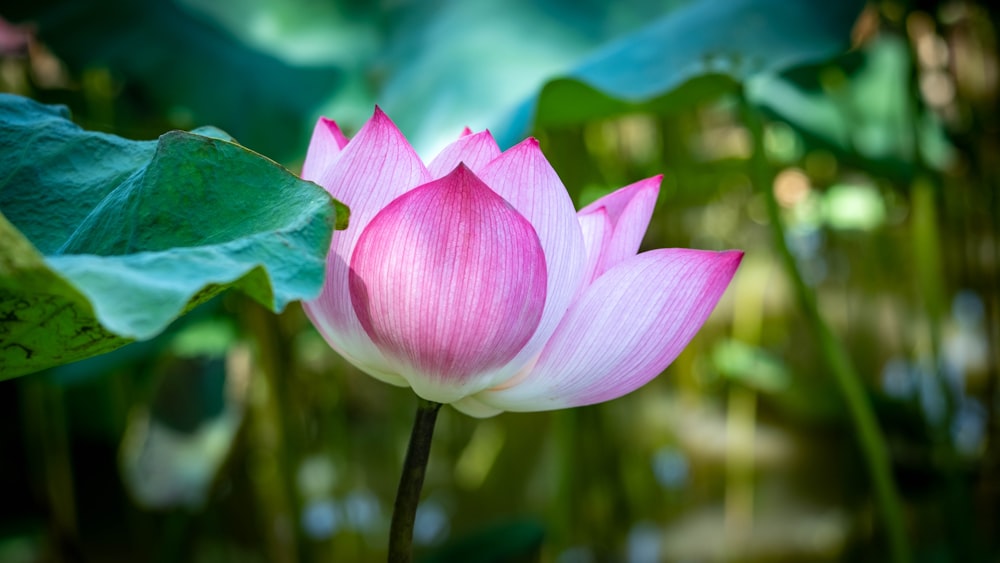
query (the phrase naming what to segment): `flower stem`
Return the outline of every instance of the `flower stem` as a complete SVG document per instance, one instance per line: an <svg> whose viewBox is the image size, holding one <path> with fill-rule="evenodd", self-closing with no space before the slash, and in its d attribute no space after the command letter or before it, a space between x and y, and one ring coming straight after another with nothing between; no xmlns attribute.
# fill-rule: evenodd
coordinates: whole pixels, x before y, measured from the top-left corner
<svg viewBox="0 0 1000 563"><path fill-rule="evenodd" d="M405 457L403 469L396 496L390 530L388 557L388 561L392 563L400 562L405 563L412 561L412 545L414 522L427 466L435 423L441 404L425 400L420 398Z"/></svg>
<svg viewBox="0 0 1000 563"><path fill-rule="evenodd" d="M800 306L813 330L826 365L834 377L847 406L864 457L875 496L875 500L886 531L891 559L895 563L908 563L913 559L904 526L901 501L892 475L891 462L886 442L860 376L854 367L847 352L820 314L814 295L806 283L788 246L780 210L772 189L772 173L764 151L763 129L759 115L746 99L741 98L742 118L750 133L752 142L751 179L756 189L764 196L775 244L797 296Z"/></svg>

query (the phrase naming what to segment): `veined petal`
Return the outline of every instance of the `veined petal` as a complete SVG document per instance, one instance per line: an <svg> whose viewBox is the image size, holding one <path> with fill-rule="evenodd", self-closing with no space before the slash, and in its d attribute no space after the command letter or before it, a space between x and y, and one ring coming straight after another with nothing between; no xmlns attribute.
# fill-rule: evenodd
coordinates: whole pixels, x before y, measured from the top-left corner
<svg viewBox="0 0 1000 563"><path fill-rule="evenodd" d="M306 315L333 350L349 362L369 375L386 383L402 387L409 387L408 381L396 372L394 367L389 364L378 349L363 330L357 331L342 330L338 331L331 329L326 317L321 316L323 310L309 302L303 302L303 308Z"/></svg>
<svg viewBox="0 0 1000 563"><path fill-rule="evenodd" d="M454 170L458 164L463 163L475 173L479 173L484 166L502 153L489 131L486 130L475 134L468 133L449 145L432 161L428 167L432 178L440 178Z"/></svg>
<svg viewBox="0 0 1000 563"><path fill-rule="evenodd" d="M497 409L516 411L537 411L585 405L617 398L642 386L664 370L684 348L711 313L730 282L743 255L740 251L712 252L683 249L657 249L637 255L606 272L587 288L566 315L531 371L512 385L479 393L473 398Z"/></svg>
<svg viewBox="0 0 1000 563"><path fill-rule="evenodd" d="M521 352L505 369L498 373L494 383L499 383L511 376L538 354L575 297L583 281L586 259L583 237L573 204L564 186L540 150L537 140L530 138L506 151L487 165L480 176L489 187L513 205L532 225L537 233L544 251L548 275L547 296L544 311L537 331Z"/></svg>
<svg viewBox="0 0 1000 563"><path fill-rule="evenodd" d="M581 218L601 208L605 209L612 225L612 235L601 252L601 257L594 273L595 278L628 258L636 255L651 219L662 179L662 174L621 188L601 198L582 209L579 213Z"/></svg>
<svg viewBox="0 0 1000 563"><path fill-rule="evenodd" d="M400 131L380 109L376 108L374 115L343 149L334 166L311 180L316 181L351 210L350 224L346 230L334 233L327 261L326 278L321 296L304 304L305 312L330 345L347 359L371 375L394 384L404 383L386 362L359 322L350 301L349 284L349 264L355 245L365 227L379 211L400 195L430 180L428 171Z"/></svg>
<svg viewBox="0 0 1000 563"><path fill-rule="evenodd" d="M417 188L397 198L371 220L358 241L351 262L350 297L360 323L398 373L407 379L417 394L431 401L452 402L492 385L492 373L512 360L536 331L545 304L546 265L542 247L532 225L461 163L451 174Z"/></svg>
<svg viewBox="0 0 1000 563"><path fill-rule="evenodd" d="M598 275L598 268L605 249L609 245L613 231L613 227L609 216L605 207L598 207L593 209L579 211L578 218L583 235L586 252L586 264L584 278L584 286L589 285Z"/></svg>
<svg viewBox="0 0 1000 563"><path fill-rule="evenodd" d="M320 117L315 125L302 169L302 178L319 183L318 179L334 166L343 148L348 144L349 140L342 132L336 122L324 117Z"/></svg>

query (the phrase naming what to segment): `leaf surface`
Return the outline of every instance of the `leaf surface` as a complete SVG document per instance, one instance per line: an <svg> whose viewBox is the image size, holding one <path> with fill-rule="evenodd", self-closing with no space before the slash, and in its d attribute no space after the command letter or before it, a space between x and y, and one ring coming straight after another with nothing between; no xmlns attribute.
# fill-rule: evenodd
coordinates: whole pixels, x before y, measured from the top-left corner
<svg viewBox="0 0 1000 563"><path fill-rule="evenodd" d="M171 131L156 141L133 141L80 129L69 120L65 110L9 95L0 95L0 161L5 162L0 178L0 350L0 380L106 352L133 340L151 339L178 316L231 286L278 312L290 301L314 297L320 292L332 229L346 226L347 210L317 185L301 180L275 163L240 146L218 130L204 129L194 133Z"/></svg>

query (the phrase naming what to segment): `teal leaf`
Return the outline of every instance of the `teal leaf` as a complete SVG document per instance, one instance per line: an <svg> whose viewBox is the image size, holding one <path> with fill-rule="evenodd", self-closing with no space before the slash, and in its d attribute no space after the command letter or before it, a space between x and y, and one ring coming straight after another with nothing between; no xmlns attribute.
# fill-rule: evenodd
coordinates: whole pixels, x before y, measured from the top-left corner
<svg viewBox="0 0 1000 563"><path fill-rule="evenodd" d="M537 96L529 98L515 111L500 134L503 144L512 142L530 131L531 117L536 125L562 125L607 117L631 111L647 111L661 114L674 112L710 98L734 91L738 85L753 77L774 73L803 64L827 59L843 51L848 45L851 28L863 4L853 0L829 6L803 0L737 0L726 2L696 0L666 14L645 26L605 44L563 75L549 81Z"/></svg>
<svg viewBox="0 0 1000 563"><path fill-rule="evenodd" d="M864 3L854 0L830 5L801 0L748 0L671 2L572 3L555 0L543 3L487 0L479 3L447 2L431 11L416 3L400 15L402 31L391 36L392 48L387 51L387 78L381 91L380 102L420 150L429 154L456 136L463 125L491 129L503 146L509 146L530 133L533 125L564 125L638 110L667 113L728 92L750 77L832 57L848 47L851 28Z"/></svg>
<svg viewBox="0 0 1000 563"><path fill-rule="evenodd" d="M576 68L569 76L616 98L633 101L647 100L676 88L690 79L707 74L720 74L740 79L830 57L846 48L851 27L861 7L861 3L849 1L822 7L805 0L734 0L724 3L700 0L670 13L641 29L607 45Z"/></svg>
<svg viewBox="0 0 1000 563"><path fill-rule="evenodd" d="M6 168L0 178L0 352L0 380L109 351L134 340L146 340L161 332L173 319L229 287L237 287L267 307L280 312L290 301L315 297L320 291L332 229L346 226L347 210L316 185L299 179L275 163L240 146L219 130L205 131L212 135L169 131L157 141L134 141L80 129L69 120L65 110L9 95L0 95L0 157Z"/></svg>
<svg viewBox="0 0 1000 563"><path fill-rule="evenodd" d="M184 115L220 124L248 144L282 160L301 156L309 130L320 112L353 130L362 123L377 100L421 153L428 157L456 137L464 126L491 129L505 147L518 142L536 125L563 125L633 111L665 113L729 92L751 76L827 59L845 49L863 2L853 0L829 5L803 0L624 0L620 2L579 2L568 0L450 0L395 3L379 11L366 4L342 0L319 4L308 0L252 0L235 4L198 0L156 0L135 4L121 0L61 0L54 5L24 6L9 17L37 20L42 39L73 68L106 67L173 117Z"/></svg>
<svg viewBox="0 0 1000 563"><path fill-rule="evenodd" d="M167 0L58 0L50 2L24 3L3 14L9 19L29 21L40 37L73 71L84 72L99 68L109 69L112 79L125 85L129 104L117 111L124 117L147 112L151 105L174 126L187 128L196 123L211 122L219 125L250 147L280 161L291 160L302 154L319 106L332 95L350 90L357 74L344 60L318 59L304 60L265 50L261 45L250 44L228 27L196 9L198 2ZM246 2L230 3L211 2L220 9L237 13L247 27L266 27L274 21L272 14L261 13ZM96 115L96 122L105 128L114 116ZM308 7L298 6L299 12L316 14L315 1ZM341 35L332 30L326 41L336 44ZM289 2L272 3L287 10Z"/></svg>

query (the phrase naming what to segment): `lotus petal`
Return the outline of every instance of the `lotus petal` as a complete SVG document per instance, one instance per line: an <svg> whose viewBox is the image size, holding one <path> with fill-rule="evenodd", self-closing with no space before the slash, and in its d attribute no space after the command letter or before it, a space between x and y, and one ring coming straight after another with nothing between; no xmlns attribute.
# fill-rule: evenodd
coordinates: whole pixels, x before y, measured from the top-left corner
<svg viewBox="0 0 1000 563"><path fill-rule="evenodd" d="M461 163L451 174L405 193L376 215L363 232L351 260L350 297L361 324L398 374L406 378L417 394L429 400L449 403L491 385L491 374L514 358L536 331L546 298L546 265L541 243L531 224Z"/></svg>
<svg viewBox="0 0 1000 563"><path fill-rule="evenodd" d="M731 280L742 257L739 251L713 252L683 249L657 249L637 255L606 272L587 288L567 314L530 371L516 381L476 395L475 399L497 409L516 411L540 411L592 404L617 398L642 386L664 370L684 348L709 316Z"/></svg>

